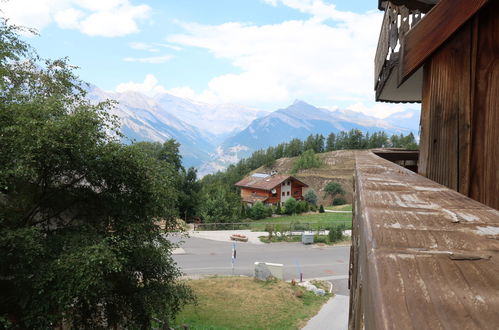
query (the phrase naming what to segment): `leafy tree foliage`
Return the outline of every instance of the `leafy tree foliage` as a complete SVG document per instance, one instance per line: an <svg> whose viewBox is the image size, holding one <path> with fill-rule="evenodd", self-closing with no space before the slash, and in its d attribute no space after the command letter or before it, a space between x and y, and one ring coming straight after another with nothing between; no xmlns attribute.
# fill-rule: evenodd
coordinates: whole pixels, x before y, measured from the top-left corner
<svg viewBox="0 0 499 330"><path fill-rule="evenodd" d="M297 173L299 170L322 167L323 163L319 157L315 154L314 150L310 149L309 149L299 156L294 162L291 171L292 175L293 174Z"/></svg>
<svg viewBox="0 0 499 330"><path fill-rule="evenodd" d="M148 156L140 150L120 143L117 123L107 115L111 102L92 104L86 100L81 84L66 60L40 61L34 51L18 37L18 29L1 21L0 26L0 160L0 310L0 324L12 328L52 328L65 322L76 328L101 328L106 327L149 328L153 317L166 320L173 317L182 305L191 300L192 295L189 289L177 280L180 274L171 257L172 244L164 238L155 222L164 219L168 230L172 230L177 212L173 196L177 195L175 166ZM171 154L169 160L179 155Z"/></svg>
<svg viewBox="0 0 499 330"><path fill-rule="evenodd" d="M201 198L200 213L199 213L204 222L213 223L224 223L235 222L239 219L241 214L240 199L239 195L235 192L227 190L222 186L218 186L211 190L204 192Z"/></svg>
<svg viewBox="0 0 499 330"><path fill-rule="evenodd" d="M292 198L288 198L284 203L284 213L290 215L296 213L297 202L296 199Z"/></svg>
<svg viewBox="0 0 499 330"><path fill-rule="evenodd" d="M304 197L303 195L305 202L306 200L309 204L316 205L318 198L317 193L312 189L308 189L306 193L305 191Z"/></svg>
<svg viewBox="0 0 499 330"><path fill-rule="evenodd" d="M330 196L334 199L338 195L343 195L346 193L340 184L336 182L328 182L324 188L325 194L324 198L328 197L326 196Z"/></svg>
<svg viewBox="0 0 499 330"><path fill-rule="evenodd" d="M251 218L255 220L266 218L265 217L267 216L267 209L262 202L257 202L250 208Z"/></svg>
<svg viewBox="0 0 499 330"><path fill-rule="evenodd" d="M336 206L339 205L343 205L347 203L347 201L342 197L337 197L332 201L332 205Z"/></svg>

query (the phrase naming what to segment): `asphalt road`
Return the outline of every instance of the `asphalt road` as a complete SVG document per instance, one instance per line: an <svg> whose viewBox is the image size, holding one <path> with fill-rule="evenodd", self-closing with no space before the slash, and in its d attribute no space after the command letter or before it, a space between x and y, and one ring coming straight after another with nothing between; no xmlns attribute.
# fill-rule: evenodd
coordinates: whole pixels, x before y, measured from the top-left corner
<svg viewBox="0 0 499 330"><path fill-rule="evenodd" d="M254 272L254 263L258 261L284 264L284 280L299 279L300 270L305 280L314 278L327 280L333 283L333 291L337 294L348 295L347 285L349 257L349 246L340 246L336 247L312 245L304 245L300 243L274 243L258 245L249 243L236 242L236 260L234 266L234 275L241 275L252 276ZM231 263L232 243L192 237L183 239L172 237L171 240L177 242L183 241L180 246L180 253L173 255L174 259L186 275L232 275Z"/></svg>

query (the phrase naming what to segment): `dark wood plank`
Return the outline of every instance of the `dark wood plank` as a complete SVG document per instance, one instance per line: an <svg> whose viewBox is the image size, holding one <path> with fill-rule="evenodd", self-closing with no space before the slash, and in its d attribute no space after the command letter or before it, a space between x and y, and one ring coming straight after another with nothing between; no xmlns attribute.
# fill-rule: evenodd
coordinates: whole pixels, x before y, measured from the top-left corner
<svg viewBox="0 0 499 330"><path fill-rule="evenodd" d="M463 25L481 8L490 0L440 0L416 26L409 31L403 40L401 49L400 72L399 86L411 75L442 45Z"/></svg>
<svg viewBox="0 0 499 330"><path fill-rule="evenodd" d="M423 86L422 123L422 149L423 167L420 173L433 180L461 192L461 182L463 175L467 178L469 159L470 137L470 82L471 24L467 23L454 35L426 62Z"/></svg>
<svg viewBox="0 0 499 330"><path fill-rule="evenodd" d="M499 210L499 88L499 1L493 1L479 13L478 20L476 63L474 83L474 98L472 120L473 143L471 159L470 184L470 196Z"/></svg>

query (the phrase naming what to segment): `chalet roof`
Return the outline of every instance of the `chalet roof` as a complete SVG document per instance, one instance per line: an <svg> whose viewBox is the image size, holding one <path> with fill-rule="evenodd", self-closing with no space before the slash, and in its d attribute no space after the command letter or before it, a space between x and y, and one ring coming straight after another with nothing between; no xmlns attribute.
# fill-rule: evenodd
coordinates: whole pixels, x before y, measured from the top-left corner
<svg viewBox="0 0 499 330"><path fill-rule="evenodd" d="M292 176L286 175L275 175L263 178L259 177L249 176L234 184L239 187L244 187L257 189L264 190L270 190L274 188L286 180L291 179L308 188L308 185L304 183Z"/></svg>

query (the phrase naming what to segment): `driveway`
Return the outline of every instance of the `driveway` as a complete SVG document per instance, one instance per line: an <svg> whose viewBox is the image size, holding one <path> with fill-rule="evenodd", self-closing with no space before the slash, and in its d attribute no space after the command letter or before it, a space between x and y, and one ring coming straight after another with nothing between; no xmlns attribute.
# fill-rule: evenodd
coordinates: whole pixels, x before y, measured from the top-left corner
<svg viewBox="0 0 499 330"><path fill-rule="evenodd" d="M230 241L229 236L234 232L248 234L250 242L236 242L236 259L234 265L234 275L254 276L254 262L263 262L280 263L284 265L283 280L299 279L300 271L305 279L319 278L333 282L334 290L341 294L347 294L346 283L348 276L349 246L305 245L298 243L273 243L267 244L259 242L253 243L262 233L249 234L243 231L227 231L207 232L189 232L190 238L171 236L170 240L179 244L179 248L174 252L174 259L186 275L232 275L231 255L234 242Z"/></svg>

